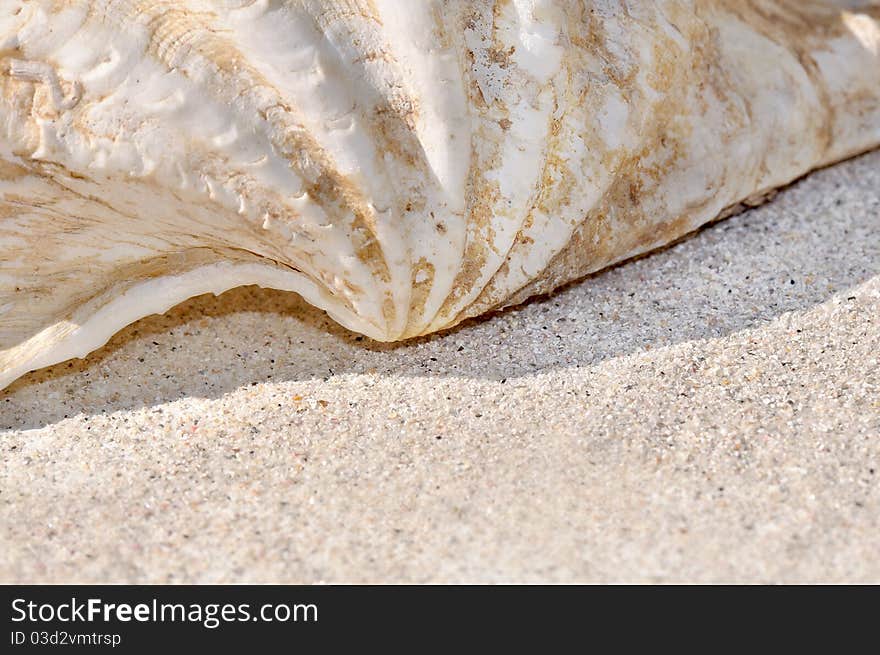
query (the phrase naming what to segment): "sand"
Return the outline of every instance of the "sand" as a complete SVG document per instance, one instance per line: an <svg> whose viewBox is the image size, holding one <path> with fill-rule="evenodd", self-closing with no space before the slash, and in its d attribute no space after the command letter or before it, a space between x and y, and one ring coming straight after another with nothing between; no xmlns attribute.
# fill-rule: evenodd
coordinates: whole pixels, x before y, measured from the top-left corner
<svg viewBox="0 0 880 655"><path fill-rule="evenodd" d="M556 294L437 335L397 346L379 345L337 327L294 295L250 288L196 299L127 328L97 354L28 375L0 395L0 581L9 582L592 582L598 581L729 582L880 581L880 152L816 173L763 207L713 226L673 248L582 281Z"/></svg>

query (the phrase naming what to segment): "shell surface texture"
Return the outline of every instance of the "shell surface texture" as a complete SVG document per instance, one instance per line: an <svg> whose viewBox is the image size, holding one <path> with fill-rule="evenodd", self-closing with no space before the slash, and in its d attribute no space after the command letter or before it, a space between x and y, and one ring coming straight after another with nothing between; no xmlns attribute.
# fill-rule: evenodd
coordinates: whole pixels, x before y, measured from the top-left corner
<svg viewBox="0 0 880 655"><path fill-rule="evenodd" d="M880 145L880 2L828 0L237 0L0 0L0 388L26 372L94 351L125 325L196 295L251 284L297 292L348 328L381 341L400 340L447 328L469 317L512 304L658 247L751 203L816 168Z"/></svg>

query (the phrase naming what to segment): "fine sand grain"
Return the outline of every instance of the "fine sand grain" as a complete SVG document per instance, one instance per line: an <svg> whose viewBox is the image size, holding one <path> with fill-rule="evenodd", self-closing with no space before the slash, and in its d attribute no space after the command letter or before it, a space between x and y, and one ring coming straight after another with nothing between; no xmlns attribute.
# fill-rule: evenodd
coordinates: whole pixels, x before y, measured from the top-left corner
<svg viewBox="0 0 880 655"><path fill-rule="evenodd" d="M99 582L880 581L880 190L880 152L814 174L763 207L720 223L675 247L578 283L557 294L432 337L396 346L377 344L342 330L293 295L249 288L195 300L131 326L91 357L31 374L0 394L0 580L7 582Z"/></svg>

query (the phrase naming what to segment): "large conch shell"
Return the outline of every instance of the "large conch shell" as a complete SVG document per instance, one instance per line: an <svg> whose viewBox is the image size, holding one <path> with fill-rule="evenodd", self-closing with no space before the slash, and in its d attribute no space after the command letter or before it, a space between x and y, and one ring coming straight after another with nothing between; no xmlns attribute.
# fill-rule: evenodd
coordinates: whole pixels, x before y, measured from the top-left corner
<svg viewBox="0 0 880 655"><path fill-rule="evenodd" d="M818 0L123 0L0 0L0 387L32 369L90 353L126 324L198 294L254 284L295 291L347 327L380 340L396 340L436 331L661 246L812 170L880 145L880 2Z"/></svg>

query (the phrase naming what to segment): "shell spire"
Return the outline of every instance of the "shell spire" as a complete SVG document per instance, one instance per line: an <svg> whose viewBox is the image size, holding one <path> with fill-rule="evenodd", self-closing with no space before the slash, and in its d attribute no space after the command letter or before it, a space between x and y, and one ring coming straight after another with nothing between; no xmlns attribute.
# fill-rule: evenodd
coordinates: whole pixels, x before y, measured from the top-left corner
<svg viewBox="0 0 880 655"><path fill-rule="evenodd" d="M33 369L90 353L128 323L197 295L252 283L296 292L352 330L389 342L451 327L466 318L515 302L670 242L815 169L880 145L880 1L800 0L497 0L421 0L403 5L396 0L5 0L0 7L0 387Z"/></svg>

